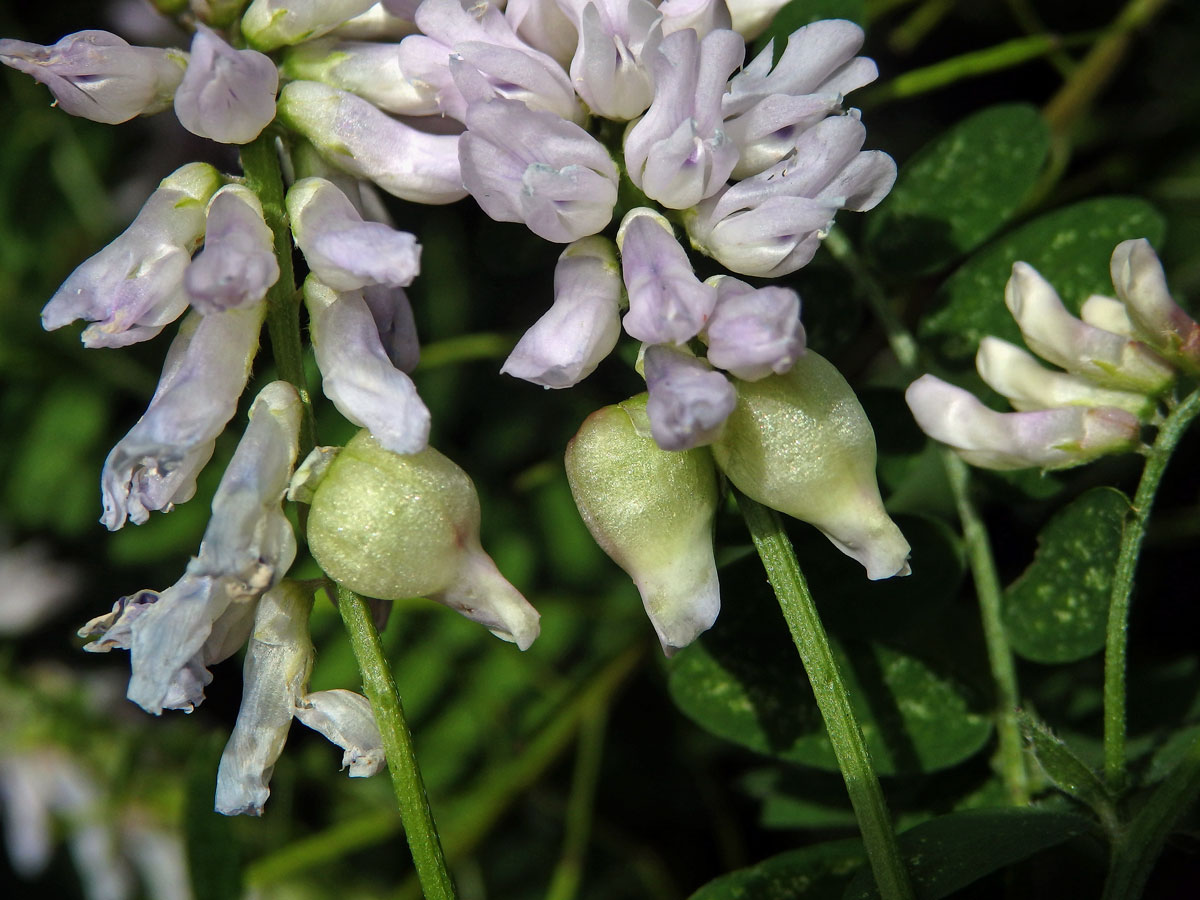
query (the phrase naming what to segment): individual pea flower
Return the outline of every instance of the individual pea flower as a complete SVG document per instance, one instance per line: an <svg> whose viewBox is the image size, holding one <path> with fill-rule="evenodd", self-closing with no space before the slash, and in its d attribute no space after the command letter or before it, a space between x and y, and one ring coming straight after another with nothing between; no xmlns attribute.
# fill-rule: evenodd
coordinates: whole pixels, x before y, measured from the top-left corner
<svg viewBox="0 0 1200 900"><path fill-rule="evenodd" d="M655 81L654 98L645 115L628 131L623 147L628 176L646 195L673 209L689 209L724 186L737 162L738 150L722 131L721 100L730 74L741 64L745 50L742 38L728 29L713 31L701 40L691 28L664 37L652 63Z"/></svg>
<svg viewBox="0 0 1200 900"><path fill-rule="evenodd" d="M853 391L834 366L810 349L798 358L788 372L754 381L736 381L738 402L712 452L721 470L740 491L757 501L815 526L842 552L861 563L872 581L909 573L909 545L884 508L875 475L876 445L873 430Z"/></svg>
<svg viewBox="0 0 1200 900"><path fill-rule="evenodd" d="M1018 412L1004 413L991 410L966 391L927 374L909 386L905 396L920 428L975 466L997 469L1035 468L1056 469L1084 464L1102 455L1133 450L1139 446L1142 426L1160 422L1159 403L1178 377L1170 355L1186 344L1190 319L1170 299L1157 258L1146 241L1124 241L1113 252L1111 271L1119 300L1095 295L1084 301L1079 319L1069 312L1052 286L1027 263L1015 262L1004 296L1028 348L1066 372L1046 368L1027 351L992 336L982 339L976 357L976 369L987 384L1005 397ZM1156 348L1142 341L1158 341Z"/></svg>
<svg viewBox="0 0 1200 900"><path fill-rule="evenodd" d="M705 325L716 303L717 292L714 286L699 281L684 250L676 240L666 219L649 208L637 208L626 214L618 232L617 241L622 257L622 272L629 299L629 310L623 320L624 329L632 336L649 344L682 344L698 334Z"/></svg>
<svg viewBox="0 0 1200 900"><path fill-rule="evenodd" d="M607 150L579 126L552 113L532 110L517 101L498 98L471 103L466 112L467 132L461 136L459 147L463 183L487 215L498 221L524 222L534 233L549 241L568 243L598 232L609 223L617 197L618 171Z"/></svg>
<svg viewBox="0 0 1200 900"><path fill-rule="evenodd" d="M1138 442L1141 424L1135 414L1113 407L1070 406L1013 413L1000 413L987 408L970 392L925 374L907 388L905 398L919 426L931 437L949 446L967 462L980 467L1003 470L1036 467L1046 470L1070 467L1087 462L1101 455L1134 449Z"/></svg>
<svg viewBox="0 0 1200 900"><path fill-rule="evenodd" d="M459 162L459 135L426 133L391 117L367 101L350 93L314 81L296 81L283 86L277 104L277 113L282 122L308 139L331 164L357 177L371 181L390 194L414 202L435 205L455 202L467 195Z"/></svg>
<svg viewBox="0 0 1200 900"><path fill-rule="evenodd" d="M396 230L380 222L365 221L344 193L333 183L323 178L311 177L296 182L287 192L286 205L295 239L313 273L326 285L338 291L352 290L375 284L401 287L410 284L419 271L420 247L412 234Z"/></svg>
<svg viewBox="0 0 1200 900"><path fill-rule="evenodd" d="M229 45L220 35L202 23L197 23L187 69L174 97L175 112L181 123L193 134L223 143L244 144L254 140L275 117L275 97L278 84L278 70L270 58L254 50L238 50Z"/></svg>
<svg viewBox="0 0 1200 900"><path fill-rule="evenodd" d="M42 325L52 331L81 318L93 323L83 330L82 341L86 347L119 347L150 339L181 314L187 306L187 296L183 288L183 275L205 232L205 205L223 183L219 172L207 163L190 163L163 179L126 231L72 273L42 310Z"/></svg>
<svg viewBox="0 0 1200 900"><path fill-rule="evenodd" d="M274 251L274 237L264 218L260 201L254 192L242 185L230 184L218 190L208 205L203 249L194 257L184 273L184 286L192 306L204 313L251 306L262 301L267 291L279 279L279 267Z"/></svg>
<svg viewBox="0 0 1200 900"><path fill-rule="evenodd" d="M751 63L730 80L728 90L722 99L723 130L739 149L739 160L731 175L736 179L747 178L774 165L789 155L801 133L827 116L840 112L844 95L875 80L878 73L873 60L853 55L862 47L863 29L846 20L824 20L802 27L788 37L786 47L777 64L772 65L774 44L767 45Z"/></svg>
<svg viewBox="0 0 1200 900"><path fill-rule="evenodd" d="M1192 374L1200 374L1200 325L1178 306L1170 295L1161 263L1147 239L1126 240L1115 248L1111 258L1110 269L1114 288L1138 337L1169 361Z"/></svg>
<svg viewBox="0 0 1200 900"><path fill-rule="evenodd" d="M645 348L644 368L648 392L646 408L652 437L661 449L672 451L686 450L712 443L721 434L725 421L737 404L737 394L729 380L707 362L671 345L656 345Z"/></svg>
<svg viewBox="0 0 1200 900"><path fill-rule="evenodd" d="M829 116L800 134L790 155L770 168L726 188L684 213L683 219L693 246L739 274L777 278L807 265L830 228L837 210L867 211L877 205L890 190L896 176L895 162L885 152L860 150L865 140L865 129L856 115Z"/></svg>
<svg viewBox="0 0 1200 900"><path fill-rule="evenodd" d="M445 115L466 123L466 112L478 89L468 86L476 80L486 85L487 94L523 103L530 109L548 112L573 122L582 122L583 115L571 80L555 59L523 43L499 9L486 3L467 10L456 0L424 0L415 15L422 33L403 40L398 52L398 64L405 75L436 99L437 108Z"/></svg>
<svg viewBox="0 0 1200 900"><path fill-rule="evenodd" d="M772 374L784 374L805 350L805 332L800 319L800 297L790 289L772 286L757 289L731 276L717 275L705 282L717 286L717 299L713 312L700 336L707 345L707 359L711 364L744 380L754 381Z"/></svg>
<svg viewBox="0 0 1200 900"><path fill-rule="evenodd" d="M355 592L383 601L424 596L451 608L525 650L539 634L538 613L503 576L479 543L480 507L474 485L462 469L431 447L415 454L401 455L385 450L365 429L337 453L314 488L308 524L309 546L315 560L331 579Z"/></svg>
<svg viewBox="0 0 1200 900"><path fill-rule="evenodd" d="M410 454L425 450L430 428L430 415L410 378L393 364L383 346L379 331L368 305L358 290L338 292L311 274L304 283L304 298L309 310L311 334L324 393L350 422L367 428L383 447L394 453Z"/></svg>
<svg viewBox="0 0 1200 900"><path fill-rule="evenodd" d="M567 446L565 464L571 491L584 522L599 545L635 581L647 613L666 653L686 646L715 623L720 607L720 588L713 552L712 530L719 497L717 477L710 452L705 448L671 452L660 449L650 435L644 393L618 405L605 407L589 416Z"/></svg>
<svg viewBox="0 0 1200 900"><path fill-rule="evenodd" d="M153 510L167 511L193 497L198 474L212 456L216 440L236 411L238 400L244 390L258 345L265 304L250 308L189 315L169 348L158 386L145 413L109 453L102 471L103 522L109 530L119 530L128 519L142 525Z"/></svg>
<svg viewBox="0 0 1200 900"><path fill-rule="evenodd" d="M340 41L330 37L315 41L309 41L289 49L280 68L286 77L295 80L317 81L361 97L380 109L397 115L418 116L432 115L439 112L436 92L403 70L401 60L401 43L362 41Z"/></svg>
<svg viewBox="0 0 1200 900"><path fill-rule="evenodd" d="M253 0L241 18L241 32L253 49L265 52L319 37L374 6L377 0Z"/></svg>
<svg viewBox="0 0 1200 900"><path fill-rule="evenodd" d="M595 0L584 4L580 15L578 44L570 65L571 78L580 96L595 114L614 120L631 120L641 115L654 99L654 76L649 63L657 56L663 34L662 13L648 0Z"/></svg>
<svg viewBox="0 0 1200 900"><path fill-rule="evenodd" d="M587 377L614 348L620 335L621 274L612 241L593 235L571 243L560 256L555 269L553 305L523 336L505 362L500 371L551 389L571 387Z"/></svg>
<svg viewBox="0 0 1200 900"><path fill-rule="evenodd" d="M34 77L49 88L59 106L69 114L107 124L119 124L140 115L157 113L169 107L188 63L188 55L180 50L132 46L118 36L105 31L91 30L67 35L54 45L46 46L9 39L0 40L0 62Z"/></svg>
<svg viewBox="0 0 1200 900"><path fill-rule="evenodd" d="M265 593L257 607L244 665L243 696L235 726L227 743L218 768L214 809L225 815L261 815L270 792L269 783L273 768L283 749L294 717L344 748L343 767L349 766L351 778L373 775L384 766L382 740L366 699L350 691L338 690L307 693L314 652L307 628L312 602L311 590L287 580Z"/></svg>
<svg viewBox="0 0 1200 900"><path fill-rule="evenodd" d="M79 636L94 638L85 648L97 653L126 648L131 654L131 675L127 696L147 711L157 715L167 708L189 711L204 700L204 688L213 678L207 667L229 657L246 641L259 597L281 579L296 556L296 539L281 506L297 453L301 404L295 388L285 382L272 382L261 391L250 409L250 422L220 482L212 502L212 514L198 553L189 563L183 577L165 592L143 591L120 599L109 614L96 618L82 628Z"/></svg>

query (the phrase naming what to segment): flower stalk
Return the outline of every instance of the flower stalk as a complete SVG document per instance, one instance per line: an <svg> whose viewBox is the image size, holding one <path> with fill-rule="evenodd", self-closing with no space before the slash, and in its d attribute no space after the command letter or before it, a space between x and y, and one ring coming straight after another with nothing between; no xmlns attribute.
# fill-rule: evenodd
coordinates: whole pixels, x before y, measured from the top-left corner
<svg viewBox="0 0 1200 900"><path fill-rule="evenodd" d="M382 737L385 755L403 825L418 877L426 900L454 900L456 892L448 871L439 835L433 819L422 776L416 760L412 736L404 715L401 699L379 637L364 600L352 591L337 586L338 607L344 621L361 674L365 693L368 698Z"/></svg>
<svg viewBox="0 0 1200 900"><path fill-rule="evenodd" d="M898 847L882 790L822 623L778 513L741 494L737 499L806 671L834 749L861 832L870 864L883 900L907 900L915 896Z"/></svg>

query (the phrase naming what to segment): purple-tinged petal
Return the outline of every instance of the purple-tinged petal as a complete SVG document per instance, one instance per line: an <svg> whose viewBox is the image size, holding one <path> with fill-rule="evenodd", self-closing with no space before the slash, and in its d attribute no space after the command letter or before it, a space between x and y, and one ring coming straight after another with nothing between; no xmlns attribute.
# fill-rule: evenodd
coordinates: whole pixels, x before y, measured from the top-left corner
<svg viewBox="0 0 1200 900"><path fill-rule="evenodd" d="M501 372L550 388L570 387L587 377L612 350L620 335L621 274L612 242L594 235L572 243L560 256L555 268L554 304L525 334L504 363Z"/></svg>
<svg viewBox="0 0 1200 900"><path fill-rule="evenodd" d="M716 29L731 30L731 14L725 0L663 0L657 7L662 16L662 32L664 36L686 29L692 29L702 39Z"/></svg>
<svg viewBox="0 0 1200 900"><path fill-rule="evenodd" d="M295 717L305 725L319 733L344 750L342 762L343 769L349 768L349 777L369 777L383 770L386 761L382 746L382 739L368 700L360 694L342 688L305 694L296 706Z"/></svg>
<svg viewBox="0 0 1200 900"><path fill-rule="evenodd" d="M1104 454L1131 450L1137 445L1140 431L1139 419L1129 412L1109 407L1092 408L1079 406L1028 412L1000 413L990 410L970 393L926 374L908 386L905 398L919 426L932 438L948 445L969 463L980 467L1003 470L1024 468L1059 469L1082 464Z"/></svg>
<svg viewBox="0 0 1200 900"><path fill-rule="evenodd" d="M394 366L383 349L378 330L366 303L358 291L336 292L310 275L304 286L305 300L310 312L312 337L318 365L322 374L323 392L349 421L369 429L373 437L387 450L401 454L418 453L427 446L431 418L410 378Z"/></svg>
<svg viewBox="0 0 1200 900"><path fill-rule="evenodd" d="M707 359L714 366L727 371L744 380L754 381L772 374L781 374L789 370L805 348L805 332L800 319L800 298L793 290L771 286L758 289L729 276L717 276L714 280L717 288L716 306L703 334L708 346Z"/></svg>
<svg viewBox="0 0 1200 900"><path fill-rule="evenodd" d="M197 23L187 69L174 97L175 112L181 123L193 134L223 143L244 144L254 140L275 117L275 97L278 86L278 70L270 58L253 50L236 50L205 25Z"/></svg>
<svg viewBox="0 0 1200 900"><path fill-rule="evenodd" d="M647 412L653 438L660 448L673 451L686 450L711 443L719 437L725 421L736 406L737 396L734 387L723 374L712 369L710 365L687 352L667 345L654 345L646 348L644 362L648 393Z"/></svg>
<svg viewBox="0 0 1200 900"><path fill-rule="evenodd" d="M31 76L48 87L55 98L56 104L69 114L107 124L121 123L137 116L156 113L170 106L172 97L184 74L187 56L183 51L131 46L117 35L93 29L68 35L53 45L45 46L10 39L0 40L0 62Z"/></svg>
<svg viewBox="0 0 1200 900"><path fill-rule="evenodd" d="M264 298L267 291L279 278L279 267L275 256L273 234L264 219L260 202L252 190L240 185L227 185L215 194L207 211L204 247L193 259L184 273L184 286L192 306L205 314L254 305Z"/></svg>
<svg viewBox="0 0 1200 900"><path fill-rule="evenodd" d="M622 322L627 333L644 342L654 344L667 343L682 344L700 332L711 314L716 301L716 288L698 281L685 252L660 215L645 209L636 209L627 214L617 237L622 257L622 272L629 299L629 310Z"/></svg>
<svg viewBox="0 0 1200 900"><path fill-rule="evenodd" d="M396 368L411 375L419 363L420 349L412 307L403 288L380 285L370 285L363 288L363 298L370 310L378 331L381 343L388 357Z"/></svg>

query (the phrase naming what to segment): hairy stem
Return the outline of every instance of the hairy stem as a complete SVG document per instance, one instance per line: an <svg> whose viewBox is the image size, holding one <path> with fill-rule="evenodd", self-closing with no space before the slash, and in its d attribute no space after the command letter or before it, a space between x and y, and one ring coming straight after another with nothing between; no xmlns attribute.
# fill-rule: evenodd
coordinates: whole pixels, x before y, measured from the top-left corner
<svg viewBox="0 0 1200 900"><path fill-rule="evenodd" d="M883 900L911 900L914 896L896 841L883 793L817 609L777 513L741 494L739 504L806 671L838 761L861 832L870 864Z"/></svg>
<svg viewBox="0 0 1200 900"><path fill-rule="evenodd" d="M1191 421L1200 413L1200 390L1196 390L1170 412L1160 429L1149 454L1133 500L1132 509L1124 524L1113 581L1107 625L1104 684L1104 750L1106 783L1114 793L1122 792L1126 783L1126 664L1129 610L1136 567L1156 493L1171 456Z"/></svg>
<svg viewBox="0 0 1200 900"><path fill-rule="evenodd" d="M384 751L403 825L418 877L426 900L453 900L456 895L446 864L439 836L432 815L400 697L380 640L364 600L353 592L339 585L337 589L338 607L344 621L361 674L364 688L381 733Z"/></svg>

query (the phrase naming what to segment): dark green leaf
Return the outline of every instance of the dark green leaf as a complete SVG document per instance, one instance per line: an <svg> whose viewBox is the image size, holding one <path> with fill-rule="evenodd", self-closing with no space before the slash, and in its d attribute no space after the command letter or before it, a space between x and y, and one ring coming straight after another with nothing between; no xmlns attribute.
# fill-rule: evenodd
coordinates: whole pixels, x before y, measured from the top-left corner
<svg viewBox="0 0 1200 900"><path fill-rule="evenodd" d="M1120 491L1104 487L1091 489L1063 509L1043 528L1034 560L1022 576L1007 589L1005 596L1004 619L1014 650L1026 658L1043 663L1064 663L1084 658L1103 648L1114 565L1129 501Z"/></svg>
<svg viewBox="0 0 1200 900"><path fill-rule="evenodd" d="M241 862L237 841L233 833L232 820L214 811L214 798L217 768L223 748L223 741L217 736L198 745L189 762L184 817L185 845L188 851L188 861L192 890L196 900L237 900L243 895Z"/></svg>
<svg viewBox="0 0 1200 900"><path fill-rule="evenodd" d="M709 731L757 751L818 768L836 770L837 763L806 676L773 596L764 584L757 559L733 565L722 578L725 602L717 625L699 641L674 656L669 683L672 698L683 711ZM932 771L954 765L978 751L988 739L991 727L986 717L972 710L960 686L921 660L879 643L834 644L834 650L869 750L880 774Z"/></svg>
<svg viewBox="0 0 1200 900"><path fill-rule="evenodd" d="M1088 765L1080 759L1066 743L1050 731L1044 724L1027 714L1021 716L1022 729L1040 766L1052 783L1063 792L1093 808L1103 818L1111 820L1114 814L1113 800L1102 781Z"/></svg>
<svg viewBox="0 0 1200 900"><path fill-rule="evenodd" d="M940 309L923 319L919 335L937 342L943 356L960 359L973 355L981 338L990 334L1021 344L1020 334L1004 303L1004 289L1014 262L1023 260L1038 270L1058 291L1067 307L1076 312L1090 293L1112 294L1108 263L1115 245L1126 239L1144 237L1156 246L1161 243L1165 230L1164 220L1146 201L1131 197L1108 197L1084 201L1041 217L988 246L968 260L939 290Z"/></svg>
<svg viewBox="0 0 1200 900"><path fill-rule="evenodd" d="M909 870L918 900L939 900L986 875L1089 831L1092 823L1078 815L1030 809L970 810L949 814L918 825L898 836L901 855ZM879 895L869 868L863 867L844 894L846 900L875 900Z"/></svg>
<svg viewBox="0 0 1200 900"><path fill-rule="evenodd" d="M733 871L710 882L691 896L690 900L832 900L841 896L849 876L866 861L861 841L853 839L825 843L777 855L753 866Z"/></svg>
<svg viewBox="0 0 1200 900"><path fill-rule="evenodd" d="M768 41L774 40L774 59L778 60L786 46L787 37L799 28L819 20L837 18L850 20L862 25L866 20L864 0L792 0L781 8L763 34L755 41L752 51L747 54L747 60L751 59L764 49Z"/></svg>
<svg viewBox="0 0 1200 900"><path fill-rule="evenodd" d="M884 270L900 274L920 274L936 270L977 247L1010 220L1040 174L1049 148L1049 132L1037 109L1027 104L1008 104L987 108L965 119L929 143L902 169L892 193L867 221L866 248Z"/></svg>

